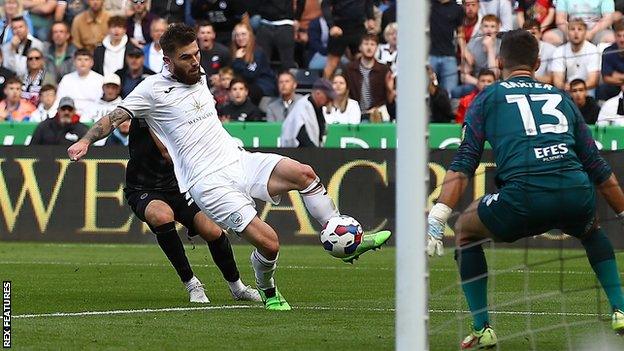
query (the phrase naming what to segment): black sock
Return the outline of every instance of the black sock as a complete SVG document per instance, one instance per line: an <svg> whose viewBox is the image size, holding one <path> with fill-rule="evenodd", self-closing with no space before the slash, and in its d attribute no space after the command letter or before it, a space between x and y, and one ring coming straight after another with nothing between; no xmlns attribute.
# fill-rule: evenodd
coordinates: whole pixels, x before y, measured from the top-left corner
<svg viewBox="0 0 624 351"><path fill-rule="evenodd" d="M178 274L182 282L188 282L194 275L189 262L185 254L185 251L182 242L179 237L173 221L153 228L152 230L156 236L157 241L162 250L166 255Z"/></svg>
<svg viewBox="0 0 624 351"><path fill-rule="evenodd" d="M222 233L218 239L208 242L208 246L214 262L222 273L224 278L229 282L235 282L240 279L240 275L233 254L232 248L229 240L226 234Z"/></svg>
<svg viewBox="0 0 624 351"><path fill-rule="evenodd" d="M276 291L275 287L273 288L271 288L264 290L263 291L266 297L266 298L270 298L275 296L276 295Z"/></svg>

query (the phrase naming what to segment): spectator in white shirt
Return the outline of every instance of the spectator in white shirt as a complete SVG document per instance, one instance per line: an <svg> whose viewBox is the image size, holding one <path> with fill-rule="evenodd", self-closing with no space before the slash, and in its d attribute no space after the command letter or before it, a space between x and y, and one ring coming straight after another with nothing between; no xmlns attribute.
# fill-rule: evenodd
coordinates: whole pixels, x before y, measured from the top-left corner
<svg viewBox="0 0 624 351"><path fill-rule="evenodd" d="M394 22L387 25L383 32L384 38L386 42L385 44L381 44L379 45L375 54L375 58L379 63L384 64L389 66L394 76L396 76L398 71L397 66L397 42L398 26L396 22Z"/></svg>
<svg viewBox="0 0 624 351"><path fill-rule="evenodd" d="M103 94L101 98L96 103L92 105L87 114L81 116L80 121L83 122L95 122L102 118L103 116L112 111L121 103L122 99L120 96L121 90L121 78L115 73L104 76L102 88Z"/></svg>
<svg viewBox="0 0 624 351"><path fill-rule="evenodd" d="M624 126L624 94L621 90L618 95L607 100L602 106L600 110L596 124L598 126Z"/></svg>
<svg viewBox="0 0 624 351"><path fill-rule="evenodd" d="M42 42L31 35L25 20L22 16L12 18L11 26L13 33L12 40L2 45L2 50L4 59L3 63L4 67L15 72L17 76L24 76L27 72L27 61L26 54L29 49L36 48L43 52L44 52L44 46Z"/></svg>
<svg viewBox="0 0 624 351"><path fill-rule="evenodd" d="M57 91L57 96L60 97L68 96L72 97L75 103L75 108L78 115L88 114L89 106L96 103L101 97L103 93L102 89L103 81L103 76L91 70L94 62L91 52L86 49L78 49L74 55L74 65L77 70L65 75L60 82Z"/></svg>
<svg viewBox="0 0 624 351"><path fill-rule="evenodd" d="M45 84L41 89L39 93L39 103L36 110L31 114L30 122L41 122L49 118L53 118L56 114L58 108L58 104L56 100L56 87L51 84Z"/></svg>
<svg viewBox="0 0 624 351"><path fill-rule="evenodd" d="M164 63L163 58L164 56L162 48L160 46L159 41L162 36L167 29L168 23L165 19L157 19L153 20L150 26L150 34L153 40L143 48L145 60L144 65L152 71L157 73L161 72Z"/></svg>
<svg viewBox="0 0 624 351"><path fill-rule="evenodd" d="M126 21L124 17L117 16L109 17L108 24L108 33L104 38L101 45L96 47L94 53L94 64L93 71L103 75L111 74L124 67L126 52L134 46L129 41L126 31Z"/></svg>
<svg viewBox="0 0 624 351"><path fill-rule="evenodd" d="M332 80L332 86L336 94L335 98L329 106L323 106L322 109L325 120L327 124L359 124L361 121L361 111L357 101L349 98L349 89L347 81L342 74L335 74Z"/></svg>
<svg viewBox="0 0 624 351"><path fill-rule="evenodd" d="M541 40L542 34L539 23L536 19L529 18L524 22L523 29L528 31L538 40L539 48L540 67L535 73L535 79L543 83L552 84L553 77L551 69L553 56L557 48L551 44Z"/></svg>
<svg viewBox="0 0 624 351"><path fill-rule="evenodd" d="M569 22L568 27L568 35L569 41L555 50L551 67L553 74L553 83L557 88L562 89L569 90L569 83L575 79L583 79L586 83L587 89L592 89L590 95L595 95L593 90L597 85L600 77L601 57L600 53L597 47L585 39L587 28L586 24L580 19L574 19Z"/></svg>

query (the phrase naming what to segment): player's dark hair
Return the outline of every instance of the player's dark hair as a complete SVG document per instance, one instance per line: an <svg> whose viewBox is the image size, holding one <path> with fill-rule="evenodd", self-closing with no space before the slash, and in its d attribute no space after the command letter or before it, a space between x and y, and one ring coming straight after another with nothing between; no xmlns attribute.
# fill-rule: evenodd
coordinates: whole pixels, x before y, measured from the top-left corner
<svg viewBox="0 0 624 351"><path fill-rule="evenodd" d="M488 75L491 76L496 80L496 75L492 70L488 69L483 69L479 71L477 78Z"/></svg>
<svg viewBox="0 0 624 351"><path fill-rule="evenodd" d="M247 82L243 79L238 77L234 77L230 82L229 89L233 89L231 88L236 84L243 84L246 90L250 90L249 89Z"/></svg>
<svg viewBox="0 0 624 351"><path fill-rule="evenodd" d="M91 58L93 58L93 54L89 50L85 48L80 48L82 49L77 49L74 53L73 57L74 59L78 57L79 56L87 56Z"/></svg>
<svg viewBox="0 0 624 351"><path fill-rule="evenodd" d="M175 23L170 25L160 39L159 42L164 54L165 55L170 57L175 54L176 49L184 46L188 45L197 40L196 33L194 28L183 23Z"/></svg>
<svg viewBox="0 0 624 351"><path fill-rule="evenodd" d="M527 30L531 29L536 28L539 30L540 30L540 24L537 20L532 18L527 18L529 19L526 19L522 27L522 29Z"/></svg>
<svg viewBox="0 0 624 351"><path fill-rule="evenodd" d="M499 55L503 62L504 68L509 70L523 68L529 70L533 69L538 58L539 50L539 45L535 37L527 31L522 29L517 29L506 32L502 39Z"/></svg>
<svg viewBox="0 0 624 351"><path fill-rule="evenodd" d="M586 89L586 82L582 79L578 78L573 80L569 83L570 88L577 85L581 85L582 84Z"/></svg>

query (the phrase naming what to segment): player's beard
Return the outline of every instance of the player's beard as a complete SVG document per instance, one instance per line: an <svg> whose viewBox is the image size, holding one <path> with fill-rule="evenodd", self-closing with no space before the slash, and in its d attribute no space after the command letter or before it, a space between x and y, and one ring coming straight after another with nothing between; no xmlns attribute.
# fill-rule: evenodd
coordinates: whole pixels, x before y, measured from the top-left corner
<svg viewBox="0 0 624 351"><path fill-rule="evenodd" d="M185 71L179 67L175 66L174 67L173 74L177 79L179 81L182 83L190 85L196 84L200 79L201 77L201 72L199 68L199 66L195 74L195 72L189 72Z"/></svg>

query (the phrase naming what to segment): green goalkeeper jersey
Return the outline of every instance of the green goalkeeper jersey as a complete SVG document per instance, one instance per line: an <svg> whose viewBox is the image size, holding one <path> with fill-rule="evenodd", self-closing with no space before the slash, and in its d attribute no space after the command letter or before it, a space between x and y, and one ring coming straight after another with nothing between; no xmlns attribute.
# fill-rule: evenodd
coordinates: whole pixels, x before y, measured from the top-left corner
<svg viewBox="0 0 624 351"><path fill-rule="evenodd" d="M496 181L499 187L512 182L530 189L544 189L568 187L590 187L592 182L598 184L606 180L611 174L611 169L600 155L589 130L580 112L568 95L551 85L541 83L528 76L519 76L493 84L480 93L473 101L467 113L462 133L462 143L449 169L472 176L479 163L486 140L492 147L497 167Z"/></svg>

